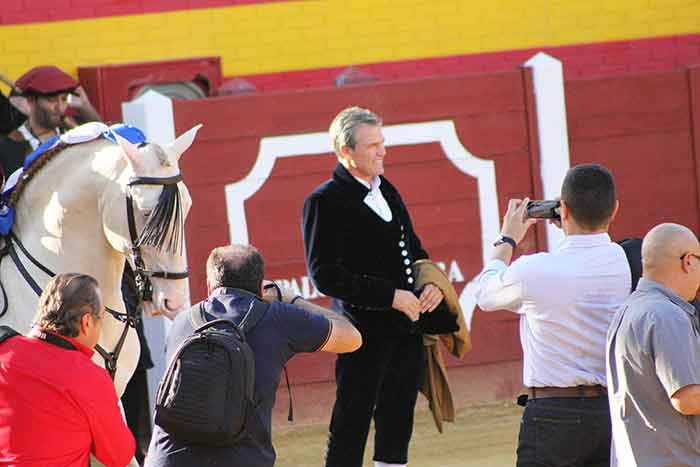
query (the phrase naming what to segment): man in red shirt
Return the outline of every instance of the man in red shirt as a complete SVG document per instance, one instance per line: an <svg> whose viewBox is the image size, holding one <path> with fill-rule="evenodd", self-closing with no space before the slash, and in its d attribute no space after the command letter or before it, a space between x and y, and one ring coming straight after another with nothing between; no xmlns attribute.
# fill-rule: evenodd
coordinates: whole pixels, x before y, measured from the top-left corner
<svg viewBox="0 0 700 467"><path fill-rule="evenodd" d="M87 467L91 453L107 467L123 467L129 463L135 451L134 438L124 422L114 387L106 371L91 361L93 350L100 336L104 311L100 290L95 279L84 274L61 274L51 279L40 299L34 326L28 335L12 337L0 345L0 466L25 467Z"/></svg>

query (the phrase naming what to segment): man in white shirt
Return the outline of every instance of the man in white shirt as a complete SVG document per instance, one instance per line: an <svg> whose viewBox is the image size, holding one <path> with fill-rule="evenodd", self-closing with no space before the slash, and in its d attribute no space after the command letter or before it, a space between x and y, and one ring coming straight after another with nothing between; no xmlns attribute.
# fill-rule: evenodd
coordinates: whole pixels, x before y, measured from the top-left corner
<svg viewBox="0 0 700 467"><path fill-rule="evenodd" d="M510 265L514 249L535 221L527 217L527 199L510 201L491 261L486 264L478 279L477 302L483 311L506 309L520 314L520 333L524 359L524 383L528 390L527 404L519 399L525 406L518 443L517 466L609 466L611 430L606 388L605 351L606 333L614 314L631 292L631 273L624 251L606 232L618 209L613 176L607 169L597 164L583 164L570 168L564 180L561 193L560 225L567 237L553 252L522 256Z"/></svg>

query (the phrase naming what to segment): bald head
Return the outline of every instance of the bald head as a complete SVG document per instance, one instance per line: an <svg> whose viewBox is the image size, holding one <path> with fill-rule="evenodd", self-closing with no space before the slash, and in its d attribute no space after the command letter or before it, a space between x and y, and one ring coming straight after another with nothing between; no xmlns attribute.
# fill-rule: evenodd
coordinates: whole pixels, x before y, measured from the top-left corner
<svg viewBox="0 0 700 467"><path fill-rule="evenodd" d="M646 235L643 241L642 250L643 268L645 271L666 269L670 267L675 267L679 261L681 256L689 252L700 254L700 245L696 237L692 231L686 227L678 224L670 223L665 223L656 226Z"/></svg>
<svg viewBox="0 0 700 467"><path fill-rule="evenodd" d="M207 261L207 281L211 290L221 287L226 287L242 289L259 295L264 272L264 261L258 250L254 247L249 245L229 245L213 249Z"/></svg>
<svg viewBox="0 0 700 467"><path fill-rule="evenodd" d="M687 298L694 296L700 281L700 244L694 233L686 227L678 224L670 223L666 223L655 226L643 239L642 249L643 276L661 283Z"/></svg>

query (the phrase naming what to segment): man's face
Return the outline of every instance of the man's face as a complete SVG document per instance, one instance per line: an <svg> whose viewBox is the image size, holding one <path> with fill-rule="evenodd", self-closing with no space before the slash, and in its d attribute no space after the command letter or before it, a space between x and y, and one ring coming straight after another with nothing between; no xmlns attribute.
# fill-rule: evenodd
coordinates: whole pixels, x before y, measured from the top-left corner
<svg viewBox="0 0 700 467"><path fill-rule="evenodd" d="M47 129L51 129L60 125L63 116L68 106L68 100L67 102L68 93L64 93L54 96L38 96L34 99L30 99L30 110L37 125Z"/></svg>
<svg viewBox="0 0 700 467"><path fill-rule="evenodd" d="M98 342L102 331L102 324L105 312L104 305L101 294L101 292L98 288L96 291L99 298L99 314L97 317L90 313L88 318L91 324L87 327L86 334L86 346L93 349Z"/></svg>
<svg viewBox="0 0 700 467"><path fill-rule="evenodd" d="M347 147L343 147L343 155L349 163L350 172L357 177L367 181L384 173L384 167L383 163L386 152L384 144L384 138L380 126L375 125L361 124L356 128L356 145L354 149Z"/></svg>

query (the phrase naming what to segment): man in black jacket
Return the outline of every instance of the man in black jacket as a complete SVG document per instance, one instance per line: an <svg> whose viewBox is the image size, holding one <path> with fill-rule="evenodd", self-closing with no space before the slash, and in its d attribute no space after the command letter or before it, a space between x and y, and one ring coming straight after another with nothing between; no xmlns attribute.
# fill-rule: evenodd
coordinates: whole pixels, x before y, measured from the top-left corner
<svg viewBox="0 0 700 467"><path fill-rule="evenodd" d="M360 467L372 416L375 423L375 466L401 466L407 464L407 452L413 426L413 414L421 378L422 336L416 323L422 313L433 311L443 299L442 293L432 283L420 291L414 291L413 261L429 257L413 229L409 214L397 190L383 177L385 150L380 117L367 110L352 106L340 112L331 124L330 133L338 162L331 179L314 190L305 201L303 212L303 233L307 266L316 287L323 293L341 301L343 313L351 317L362 334L363 346L356 352L338 356L336 367L337 394L331 421L326 467Z"/></svg>

